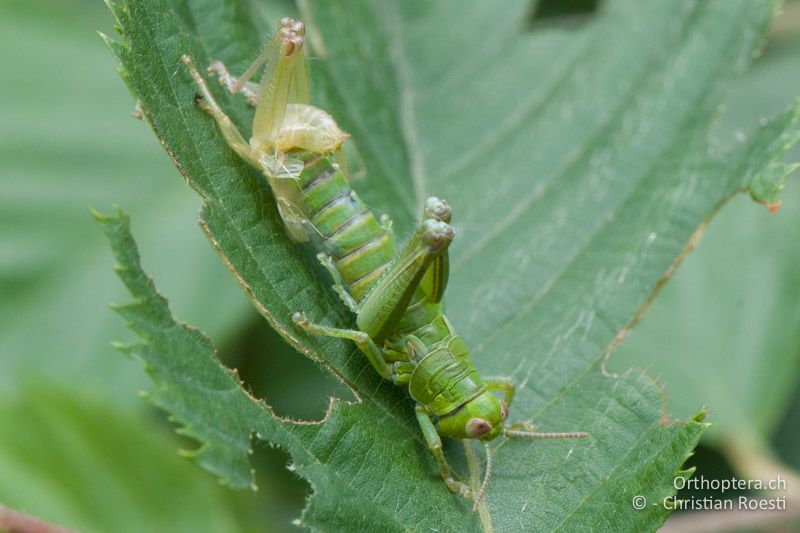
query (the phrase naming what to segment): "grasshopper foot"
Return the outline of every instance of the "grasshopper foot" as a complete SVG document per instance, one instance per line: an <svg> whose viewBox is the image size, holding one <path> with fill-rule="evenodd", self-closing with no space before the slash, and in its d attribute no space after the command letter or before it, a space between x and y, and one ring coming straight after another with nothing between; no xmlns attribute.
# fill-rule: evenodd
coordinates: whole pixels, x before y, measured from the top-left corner
<svg viewBox="0 0 800 533"><path fill-rule="evenodd" d="M464 483L456 480L451 477L447 477L443 480L450 491L463 497L470 500L474 499L474 493L473 489L468 486Z"/></svg>

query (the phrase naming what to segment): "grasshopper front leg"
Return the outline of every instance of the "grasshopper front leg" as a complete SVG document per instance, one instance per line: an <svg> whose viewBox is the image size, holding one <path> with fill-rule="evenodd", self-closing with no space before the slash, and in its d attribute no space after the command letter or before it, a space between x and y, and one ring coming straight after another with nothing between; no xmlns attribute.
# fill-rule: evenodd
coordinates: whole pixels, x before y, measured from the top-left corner
<svg viewBox="0 0 800 533"><path fill-rule="evenodd" d="M474 498L474 493L472 489L464 483L456 480L445 459L442 447L442 441L433 423L427 410L423 406L418 404L416 407L416 414L418 422L424 437L431 452L434 456L438 464L442 478L450 491L469 499Z"/></svg>
<svg viewBox="0 0 800 533"><path fill-rule="evenodd" d="M516 386L512 378L504 377L489 377L484 379L485 384L486 383L489 390L502 391L504 394L503 400L507 408L510 407L514 397Z"/></svg>
<svg viewBox="0 0 800 533"><path fill-rule="evenodd" d="M385 379L391 379L393 371L391 367L385 361L381 350L367 334L361 331L329 327L309 322L304 313L296 312L292 317L294 322L299 326L311 334L332 337L343 338L353 341L356 345L365 355L376 371Z"/></svg>

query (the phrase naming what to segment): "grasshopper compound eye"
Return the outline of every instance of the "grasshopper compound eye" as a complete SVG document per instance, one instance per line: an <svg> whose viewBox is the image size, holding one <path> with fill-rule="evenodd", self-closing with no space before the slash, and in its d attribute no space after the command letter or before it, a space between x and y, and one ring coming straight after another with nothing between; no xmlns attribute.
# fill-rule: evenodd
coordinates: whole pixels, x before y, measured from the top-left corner
<svg viewBox="0 0 800 533"><path fill-rule="evenodd" d="M477 438L485 435L490 432L493 426L490 422L480 418L472 418L466 423L465 434L471 438Z"/></svg>

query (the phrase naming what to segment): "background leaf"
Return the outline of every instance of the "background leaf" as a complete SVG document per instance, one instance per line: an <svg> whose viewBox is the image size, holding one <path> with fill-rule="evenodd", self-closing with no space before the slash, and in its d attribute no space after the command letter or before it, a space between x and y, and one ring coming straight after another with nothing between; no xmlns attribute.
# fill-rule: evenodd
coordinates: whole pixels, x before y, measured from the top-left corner
<svg viewBox="0 0 800 533"><path fill-rule="evenodd" d="M89 213L89 206L123 202L138 218L149 266L158 271L162 286L177 298L176 310L229 346L256 316L196 226L197 200L175 176L174 167L158 148L145 122L130 119L134 104L96 30L113 31L113 17L104 5L94 1L9 0L0 2L0 33L2 76L0 87L0 334L0 503L84 531L151 531L156 530L221 531L263 529L253 524L288 524L296 514L286 502L304 499L305 488L284 469L286 458L273 450L259 450L258 463L276 484L263 486L259 494L231 492L174 452L180 441L174 437L172 427L136 394L150 385L137 363L116 353L109 341L132 337L108 307L109 300L121 300L124 290L109 267L108 246ZM281 413L323 412L327 403L322 386L295 409L288 394L280 401ZM303 367L306 385L316 387L322 380L311 363Z"/></svg>
<svg viewBox="0 0 800 533"><path fill-rule="evenodd" d="M122 202L142 217L141 230L150 264L160 272L163 284L179 301L176 308L186 317L221 339L231 336L249 309L197 230L194 213L199 205L174 176L166 158L154 151L144 123L130 119L133 106L114 72L114 64L95 34L96 28L111 27L111 17L98 6L94 9L58 2L36 0L0 3L0 44L3 48L3 82L0 87L3 111L0 123L0 271L0 355L0 388L11 393L25 380L46 378L67 387L75 382L128 409L137 403L135 393L147 383L133 363L115 354L108 340L127 336L123 327L107 309L107 302L122 291L107 266L107 248L88 212L90 206Z"/></svg>
<svg viewBox="0 0 800 533"><path fill-rule="evenodd" d="M176 461L173 439L161 432L153 431L152 421L143 416L115 410L91 395L28 382L15 397L3 395L0 405L0 419L3 423L0 439L0 498L3 504L82 531L105 531L136 532L168 529L172 531L237 531L254 530L249 525L261 519L255 505L255 498L244 498L229 491L223 491L209 476L198 476L195 468L184 461Z"/></svg>
<svg viewBox="0 0 800 533"><path fill-rule="evenodd" d="M671 479L700 433L699 424L668 424L660 415L661 394L649 379L633 374L611 376L601 372L601 362L675 263L696 227L730 195L756 182L775 188L789 170L776 162L795 137L796 108L762 127L742 146L721 154L708 141L709 129L728 79L744 67L758 45L774 6L769 2L716 2L644 5L610 0L593 20L578 30L521 31L527 3L484 3L466 12L454 3L314 3L312 14L327 58L315 68L319 98L353 136L370 179L362 189L371 203L390 213L406 231L424 194L440 193L455 207L460 239L453 251L453 280L448 294L450 314L472 348L480 371L515 376L521 386L513 417L533 419L546 429L582 429L592 432L591 443L498 444L497 472L482 526L547 529L600 523L610 528L655 527L666 515L660 506L638 513L619 504L628 489L657 499L671 490ZM154 129L187 178L204 199L203 220L209 235L267 318L296 348L322 361L364 400L357 406L337 404L324 425L285 427L261 410L262 436L286 446L317 490L303 521L310 525L407 528L446 523L458 530L470 519L435 478L402 393L375 378L347 344L303 336L288 323L291 310L305 309L314 320L342 324L352 320L335 300L312 260L285 239L263 183L225 148L210 121L191 105L193 87L177 58L189 51L201 65L216 57L239 69L257 48L253 37L267 32L254 26L246 4L193 2L172 5L152 0L115 8L126 42L114 47ZM204 465L237 485L246 481L247 426L259 426L245 403L225 415L238 421L238 439L226 446L211 439L215 401L209 397L178 418L209 445L199 456ZM161 384L169 409L178 411L175 375ZM241 125L247 123L244 107L221 98ZM342 485L352 499L344 505L325 490ZM179 361L195 380L204 376L185 361ZM151 364L165 354L143 352ZM457 9L459 25L447 23ZM159 332L141 327L146 338Z"/></svg>
<svg viewBox="0 0 800 533"><path fill-rule="evenodd" d="M655 302L652 308L612 361L614 367L623 369L633 363L649 367L671 392L670 409L678 416L689 415L698 404L707 405L714 415L715 427L706 437L710 439L733 439L736 434L753 433L768 437L778 422L797 377L796 367L800 359L800 308L797 301L800 258L797 248L788 244L800 240L800 199L797 182L788 183L781 210L773 216L744 198L737 198L712 221L702 238L702 243ZM755 124L780 108L785 101L800 91L800 73L794 68L800 48L800 12L795 8L793 21L798 29L787 35L777 35L765 52L728 97L717 131L718 142L733 145L744 142ZM800 159L800 152L796 148L790 155L795 160ZM754 96L766 94L770 96L759 100Z"/></svg>

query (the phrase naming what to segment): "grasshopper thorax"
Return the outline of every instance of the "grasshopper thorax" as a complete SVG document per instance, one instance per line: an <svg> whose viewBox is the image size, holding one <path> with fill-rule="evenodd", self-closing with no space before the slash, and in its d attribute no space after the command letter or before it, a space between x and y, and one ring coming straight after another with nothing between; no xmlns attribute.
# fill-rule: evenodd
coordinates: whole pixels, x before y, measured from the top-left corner
<svg viewBox="0 0 800 533"><path fill-rule="evenodd" d="M454 411L440 417L437 422L437 430L440 435L460 439L478 439L486 441L493 439L502 433L505 420L508 410L507 406L492 393L486 390Z"/></svg>

